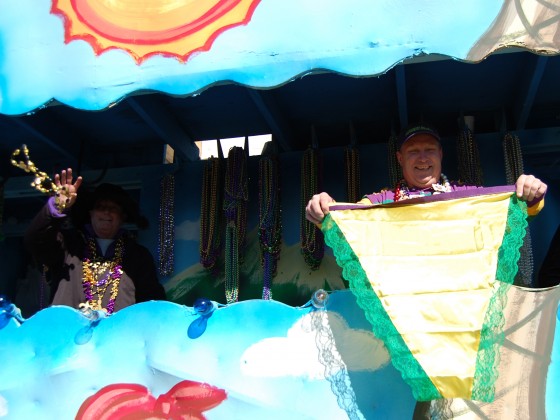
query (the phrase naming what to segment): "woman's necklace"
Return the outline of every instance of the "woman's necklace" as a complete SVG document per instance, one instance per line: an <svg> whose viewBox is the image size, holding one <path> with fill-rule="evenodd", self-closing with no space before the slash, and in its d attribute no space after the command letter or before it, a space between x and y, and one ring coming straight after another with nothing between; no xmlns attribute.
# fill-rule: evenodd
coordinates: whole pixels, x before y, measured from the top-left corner
<svg viewBox="0 0 560 420"><path fill-rule="evenodd" d="M413 194L411 197L411 193L405 180L403 179L397 183L394 193L394 202L408 199L420 196L428 195L421 192L418 194ZM452 191L451 186L448 179L445 174L441 173L441 179L442 183L438 183L432 184L431 190L433 190L432 194L437 194L444 193Z"/></svg>
<svg viewBox="0 0 560 420"><path fill-rule="evenodd" d="M95 239L90 237L88 244L85 257L83 261L83 277L82 282L86 303L94 310L104 310L109 314L113 314L115 302L118 294L120 281L123 273L122 266L122 261L124 245L122 237L118 239L115 245L115 255L113 259L106 259L97 256ZM106 308L103 308L103 301L106 293L110 286L110 297Z"/></svg>

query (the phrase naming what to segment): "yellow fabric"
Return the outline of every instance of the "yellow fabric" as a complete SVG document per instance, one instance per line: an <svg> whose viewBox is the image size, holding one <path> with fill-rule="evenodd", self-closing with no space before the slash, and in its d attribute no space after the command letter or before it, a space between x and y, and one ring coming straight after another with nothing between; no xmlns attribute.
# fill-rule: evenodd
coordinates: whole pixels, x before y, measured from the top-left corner
<svg viewBox="0 0 560 420"><path fill-rule="evenodd" d="M497 283L495 278L499 251L504 234L510 197L510 192L452 200L409 205L405 203L372 207L368 209L331 211L331 215L359 260L384 308L410 350L444 398L470 398L475 370L481 330L490 298Z"/></svg>
<svg viewBox="0 0 560 420"><path fill-rule="evenodd" d="M545 202L545 200L544 198L532 206L527 209L528 216L536 216L541 211L544 206Z"/></svg>

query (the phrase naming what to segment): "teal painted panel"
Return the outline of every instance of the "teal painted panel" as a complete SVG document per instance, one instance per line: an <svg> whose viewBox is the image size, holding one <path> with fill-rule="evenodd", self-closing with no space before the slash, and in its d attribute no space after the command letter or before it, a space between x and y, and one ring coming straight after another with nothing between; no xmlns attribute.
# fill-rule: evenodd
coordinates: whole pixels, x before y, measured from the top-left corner
<svg viewBox="0 0 560 420"><path fill-rule="evenodd" d="M556 316L556 327L554 337L554 342L551 357L551 361L547 376L546 387L546 413L550 419L556 418L560 416L560 400L557 395L560 395L560 306Z"/></svg>
<svg viewBox="0 0 560 420"><path fill-rule="evenodd" d="M371 332L368 324L349 291L329 295L327 310L314 310L314 306L292 307L275 301L251 300L224 306L215 304L209 316L201 316L193 308L166 302L146 302L129 307L93 324L77 310L59 306L42 310L17 327L13 320L0 331L0 417L10 419L73 419L88 398L94 396L99 410L111 406L111 392L128 396L137 416L142 408L154 414L158 409L140 404L147 399L173 395L177 387L191 387L190 397L183 401L183 407L199 408L207 419L258 418L277 419L410 418L415 405L411 392L391 363L385 346ZM191 396L210 387L226 397L214 407L209 408ZM130 386L146 388L130 392Z"/></svg>
<svg viewBox="0 0 560 420"><path fill-rule="evenodd" d="M143 410L153 414L172 407L179 411L193 409L209 419L256 418L289 419L402 419L411 418L416 406L410 390L392 365L385 345L371 333L371 327L349 290L329 293L324 310L315 308L310 302L298 308L270 300L248 300L225 306L209 301L209 305L189 307L168 302L148 302L137 304L93 322L77 310L60 306L42 310L20 324L0 311L0 417L8 419L74 419L81 408L95 409L97 419L103 410L113 409L126 399L128 414L137 415ZM514 287L507 300L512 304L502 357L504 362L494 404L462 400L433 401L431 410L446 409L454 413L490 413L500 416L515 412L559 418L560 410L556 397L559 386L560 334L558 304L560 288L534 290ZM510 363L515 360L527 367L528 371ZM531 377L532 389L527 388L527 377ZM210 309L197 312L194 308Z"/></svg>

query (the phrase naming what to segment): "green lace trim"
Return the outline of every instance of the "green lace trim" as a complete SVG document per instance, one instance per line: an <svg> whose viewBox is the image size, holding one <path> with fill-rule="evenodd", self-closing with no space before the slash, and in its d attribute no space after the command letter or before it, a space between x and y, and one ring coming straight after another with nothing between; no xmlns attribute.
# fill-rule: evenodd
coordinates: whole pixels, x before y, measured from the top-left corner
<svg viewBox="0 0 560 420"><path fill-rule="evenodd" d="M350 288L355 295L359 306L363 309L366 317L373 327L374 334L384 342L391 356L392 363L401 374L405 382L409 385L416 400L425 401L443 398L424 370L414 357L384 309L378 297L373 290L365 272L355 254L345 239L342 232L329 214L323 221L322 228L326 243L332 248L333 253L345 279L349 282Z"/></svg>
<svg viewBox="0 0 560 420"><path fill-rule="evenodd" d="M414 398L419 401L428 401L442 398L441 394L412 354L384 309L355 253L347 242L342 231L328 214L322 224L325 241L331 248L344 277L349 282L350 288L356 297L358 305L362 308L376 336L382 340L390 353L393 365L400 372L403 379L411 388ZM497 366L499 362L499 348L503 342L503 309L506 303L506 293L515 278L519 256L519 251L527 224L526 204L512 196L508 210L508 218L503 242L498 252L498 264L496 276L500 281L490 302L481 333L481 341L478 354L472 396L474 400L491 401L494 396L494 384L497 377Z"/></svg>
<svg viewBox="0 0 560 420"><path fill-rule="evenodd" d="M499 282L489 303L482 328L476 364L472 394L472 400L490 402L494 400L494 385L498 375L498 367L500 360L500 349L504 340L504 334L503 329L505 322L503 311L507 303L507 292L513 283L518 270L518 263L520 256L520 249L527 231L528 222L527 217L527 206L525 202L519 200L513 194L509 202L507 222L501 247L498 252L498 261L496 273L496 278Z"/></svg>

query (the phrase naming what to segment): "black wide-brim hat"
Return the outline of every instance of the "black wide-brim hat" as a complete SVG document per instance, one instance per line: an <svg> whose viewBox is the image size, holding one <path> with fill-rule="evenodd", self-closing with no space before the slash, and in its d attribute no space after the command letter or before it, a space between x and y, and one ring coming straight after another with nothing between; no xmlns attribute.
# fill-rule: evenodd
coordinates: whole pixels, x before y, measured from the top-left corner
<svg viewBox="0 0 560 420"><path fill-rule="evenodd" d="M111 201L120 206L124 214L124 222L136 225L139 229L144 229L148 227L148 221L145 217L141 215L138 203L120 186L109 183L102 183L93 189L82 186L78 192L78 198L76 203L73 208L75 223L82 225L89 222L89 211L93 209L98 202L106 200Z"/></svg>

